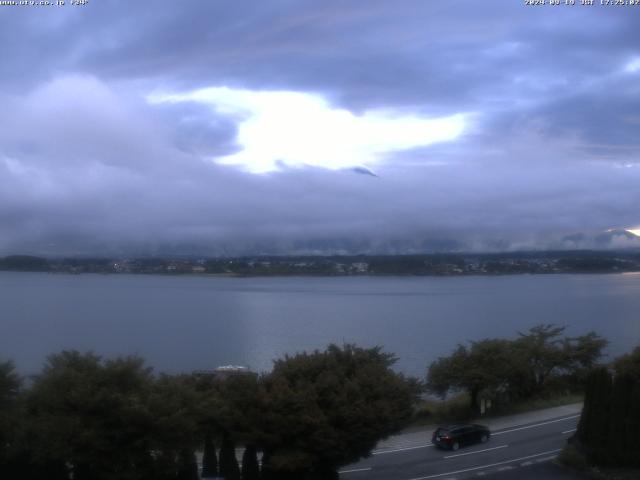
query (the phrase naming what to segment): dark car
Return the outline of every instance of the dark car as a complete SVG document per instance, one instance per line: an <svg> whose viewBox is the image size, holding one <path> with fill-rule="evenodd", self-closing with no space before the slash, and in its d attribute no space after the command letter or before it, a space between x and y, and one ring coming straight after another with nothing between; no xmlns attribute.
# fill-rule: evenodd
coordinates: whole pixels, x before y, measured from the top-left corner
<svg viewBox="0 0 640 480"><path fill-rule="evenodd" d="M462 446L478 443L484 443L488 441L491 435L490 431L487 426L473 424L467 425L454 425L446 427L439 427L433 434L432 439L432 443L441 448L445 448L455 450Z"/></svg>

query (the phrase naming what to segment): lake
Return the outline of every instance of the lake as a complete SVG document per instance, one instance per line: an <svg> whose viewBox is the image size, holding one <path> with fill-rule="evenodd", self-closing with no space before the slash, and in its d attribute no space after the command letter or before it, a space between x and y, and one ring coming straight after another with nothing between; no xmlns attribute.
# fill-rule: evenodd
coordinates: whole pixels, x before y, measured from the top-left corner
<svg viewBox="0 0 640 480"><path fill-rule="evenodd" d="M460 342L491 337L511 338L539 322L566 325L568 335L579 335L593 329L611 342L607 353L617 355L640 344L640 275L543 275L448 277L227 278L190 276L76 275L0 272L0 359L13 358L21 374L37 373L47 355L65 349L91 350L104 356L138 354L157 370L173 373L233 364L246 365L257 371L270 370L273 359L300 351L323 348L330 343L352 342L362 346L382 345L399 357L396 368L408 374L423 376L430 361L449 352Z"/></svg>

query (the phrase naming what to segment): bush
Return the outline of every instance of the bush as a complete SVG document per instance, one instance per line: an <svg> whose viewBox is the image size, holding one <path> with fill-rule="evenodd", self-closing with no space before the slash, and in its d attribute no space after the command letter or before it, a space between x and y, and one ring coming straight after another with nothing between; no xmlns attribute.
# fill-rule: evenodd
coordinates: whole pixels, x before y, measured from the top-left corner
<svg viewBox="0 0 640 480"><path fill-rule="evenodd" d="M569 444L561 451L557 458L557 462L568 467L573 468L577 470L586 471L590 468L583 453L581 453L575 445Z"/></svg>

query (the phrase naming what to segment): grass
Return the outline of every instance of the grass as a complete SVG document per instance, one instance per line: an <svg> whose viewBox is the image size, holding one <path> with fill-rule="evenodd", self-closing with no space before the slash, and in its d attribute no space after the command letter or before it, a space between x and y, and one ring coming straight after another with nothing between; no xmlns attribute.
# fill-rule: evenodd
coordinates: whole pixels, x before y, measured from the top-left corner
<svg viewBox="0 0 640 480"><path fill-rule="evenodd" d="M584 456L574 445L568 444L563 449L557 457L556 462L561 465L581 472L585 472L589 471L589 466Z"/></svg>
<svg viewBox="0 0 640 480"><path fill-rule="evenodd" d="M499 410L498 414L511 414L524 413L537 410L584 402L584 394L580 393L569 393L567 394L558 394L546 397L536 398L516 403L505 407Z"/></svg>
<svg viewBox="0 0 640 480"><path fill-rule="evenodd" d="M467 420L473 418L473 413L469 407L469 396L463 393L455 396L443 401L437 400L422 400L418 406L414 415L414 419L411 425L418 426L432 424L439 424Z"/></svg>
<svg viewBox="0 0 640 480"><path fill-rule="evenodd" d="M442 424L469 421L477 416L469 407L470 400L468 394L462 393L445 400L424 400L418 405L411 426L420 426L432 424ZM570 393L568 394L559 394L546 397L537 398L495 408L487 413L484 418L528 412L548 408L578 403L582 402L585 397L581 394Z"/></svg>

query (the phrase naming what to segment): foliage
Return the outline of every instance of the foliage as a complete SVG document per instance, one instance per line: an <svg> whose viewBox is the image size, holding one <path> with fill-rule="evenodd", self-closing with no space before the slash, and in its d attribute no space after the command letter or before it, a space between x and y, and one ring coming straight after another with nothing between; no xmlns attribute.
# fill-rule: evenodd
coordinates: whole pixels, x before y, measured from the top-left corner
<svg viewBox="0 0 640 480"><path fill-rule="evenodd" d="M617 375L625 374L633 377L640 382L640 346L637 347L630 353L617 358L612 365Z"/></svg>
<svg viewBox="0 0 640 480"><path fill-rule="evenodd" d="M400 429L411 416L418 389L415 384L390 369L395 360L393 356L382 352L380 348L363 349L352 345L341 347L331 345L323 352L305 353L275 361L273 372L264 381L265 409L262 444L268 469L283 472L297 472L298 478L318 474L332 475L338 466L352 462L370 453L377 441Z"/></svg>
<svg viewBox="0 0 640 480"><path fill-rule="evenodd" d="M220 475L224 477L227 480L240 480L240 471L236 456L235 448L235 444L229 436L227 436L223 439L220 454Z"/></svg>
<svg viewBox="0 0 640 480"><path fill-rule="evenodd" d="M12 255L0 259L0 270L25 271L48 271L50 268L48 261L46 259L39 257L24 255Z"/></svg>
<svg viewBox="0 0 640 480"><path fill-rule="evenodd" d="M3 472L3 466L6 466L12 453L10 447L15 441L16 433L16 426L17 402L21 381L15 370L14 364L10 361L0 362L0 477L4 477Z"/></svg>
<svg viewBox="0 0 640 480"><path fill-rule="evenodd" d="M37 448L44 456L71 464L76 479L88 478L92 479L139 478L150 462L150 454L153 444L149 432L153 431L154 417L146 405L151 383L151 373L139 358L126 358L103 362L98 356L70 351L49 357L42 374L36 379L27 401L30 416L37 427L35 431Z"/></svg>
<svg viewBox="0 0 640 480"><path fill-rule="evenodd" d="M242 480L260 480L260 471L257 456L257 450L254 444L247 445L243 454L242 465Z"/></svg>
<svg viewBox="0 0 640 480"><path fill-rule="evenodd" d="M477 408L479 395L484 392L487 397L495 398L500 392L505 392L518 376L522 376L521 362L513 361L516 357L512 343L505 340L486 340L472 342L469 348L463 345L459 345L451 356L441 358L431 364L428 373L428 388L434 393L444 396L451 390L463 390L468 392L471 409Z"/></svg>
<svg viewBox="0 0 640 480"><path fill-rule="evenodd" d="M580 471L584 471L588 470L588 465L584 456L573 444L567 444L558 455L558 462L564 465L575 469Z"/></svg>
<svg viewBox="0 0 640 480"><path fill-rule="evenodd" d="M251 443L260 436L260 424L264 408L260 391L260 383L257 375L248 374L246 375L238 375L216 381L214 385L214 390L209 393L205 400L209 406L208 410L212 415L213 425L223 436L227 436L236 442ZM215 411L211 410L215 405Z"/></svg>
<svg viewBox="0 0 640 480"><path fill-rule="evenodd" d="M28 390L21 391L11 363L0 363L0 419L3 423L0 463L0 475L4 478L70 480L195 480L198 474L193 451L205 442L204 476L220 473L229 480L240 480L241 474L235 454L235 444L245 446L242 476L246 480L265 478L325 479L337 478L337 467L369 454L378 440L398 430L410 419L419 389L416 381L407 379L391 370L395 358L378 348L366 349L345 345L310 354L301 354L276 361L272 373L264 376L244 375L221 379L210 376L186 375L154 375L141 359L134 357L106 360L94 354L65 351L50 357ZM266 470L261 473L257 459L258 450L262 451ZM218 465L213 441L223 440ZM21 428L4 428L13 423Z"/></svg>
<svg viewBox="0 0 640 480"><path fill-rule="evenodd" d="M187 448L181 450L178 456L177 475L176 480L199 480L197 461L194 452Z"/></svg>
<svg viewBox="0 0 640 480"><path fill-rule="evenodd" d="M207 432L205 435L202 464L202 478L210 478L217 477L218 473L218 464L216 452L211 432Z"/></svg>
<svg viewBox="0 0 640 480"><path fill-rule="evenodd" d="M605 367L593 371L588 378L584 407L576 435L578 445L585 451L587 460L591 465L633 467L640 467L640 459L637 454L640 450L640 379L624 371L613 376Z"/></svg>
<svg viewBox="0 0 640 480"><path fill-rule="evenodd" d="M444 397L452 391L463 391L468 393L471 409L477 411L480 397L487 398L499 403L507 403L524 398L530 398L552 389L559 384L568 386L583 385L588 371L596 364L607 342L593 332L574 338L560 338L566 328L547 324L543 324L534 327L514 340L488 339L472 342L469 346L459 345L450 356L439 358L430 365L427 375L427 390Z"/></svg>

